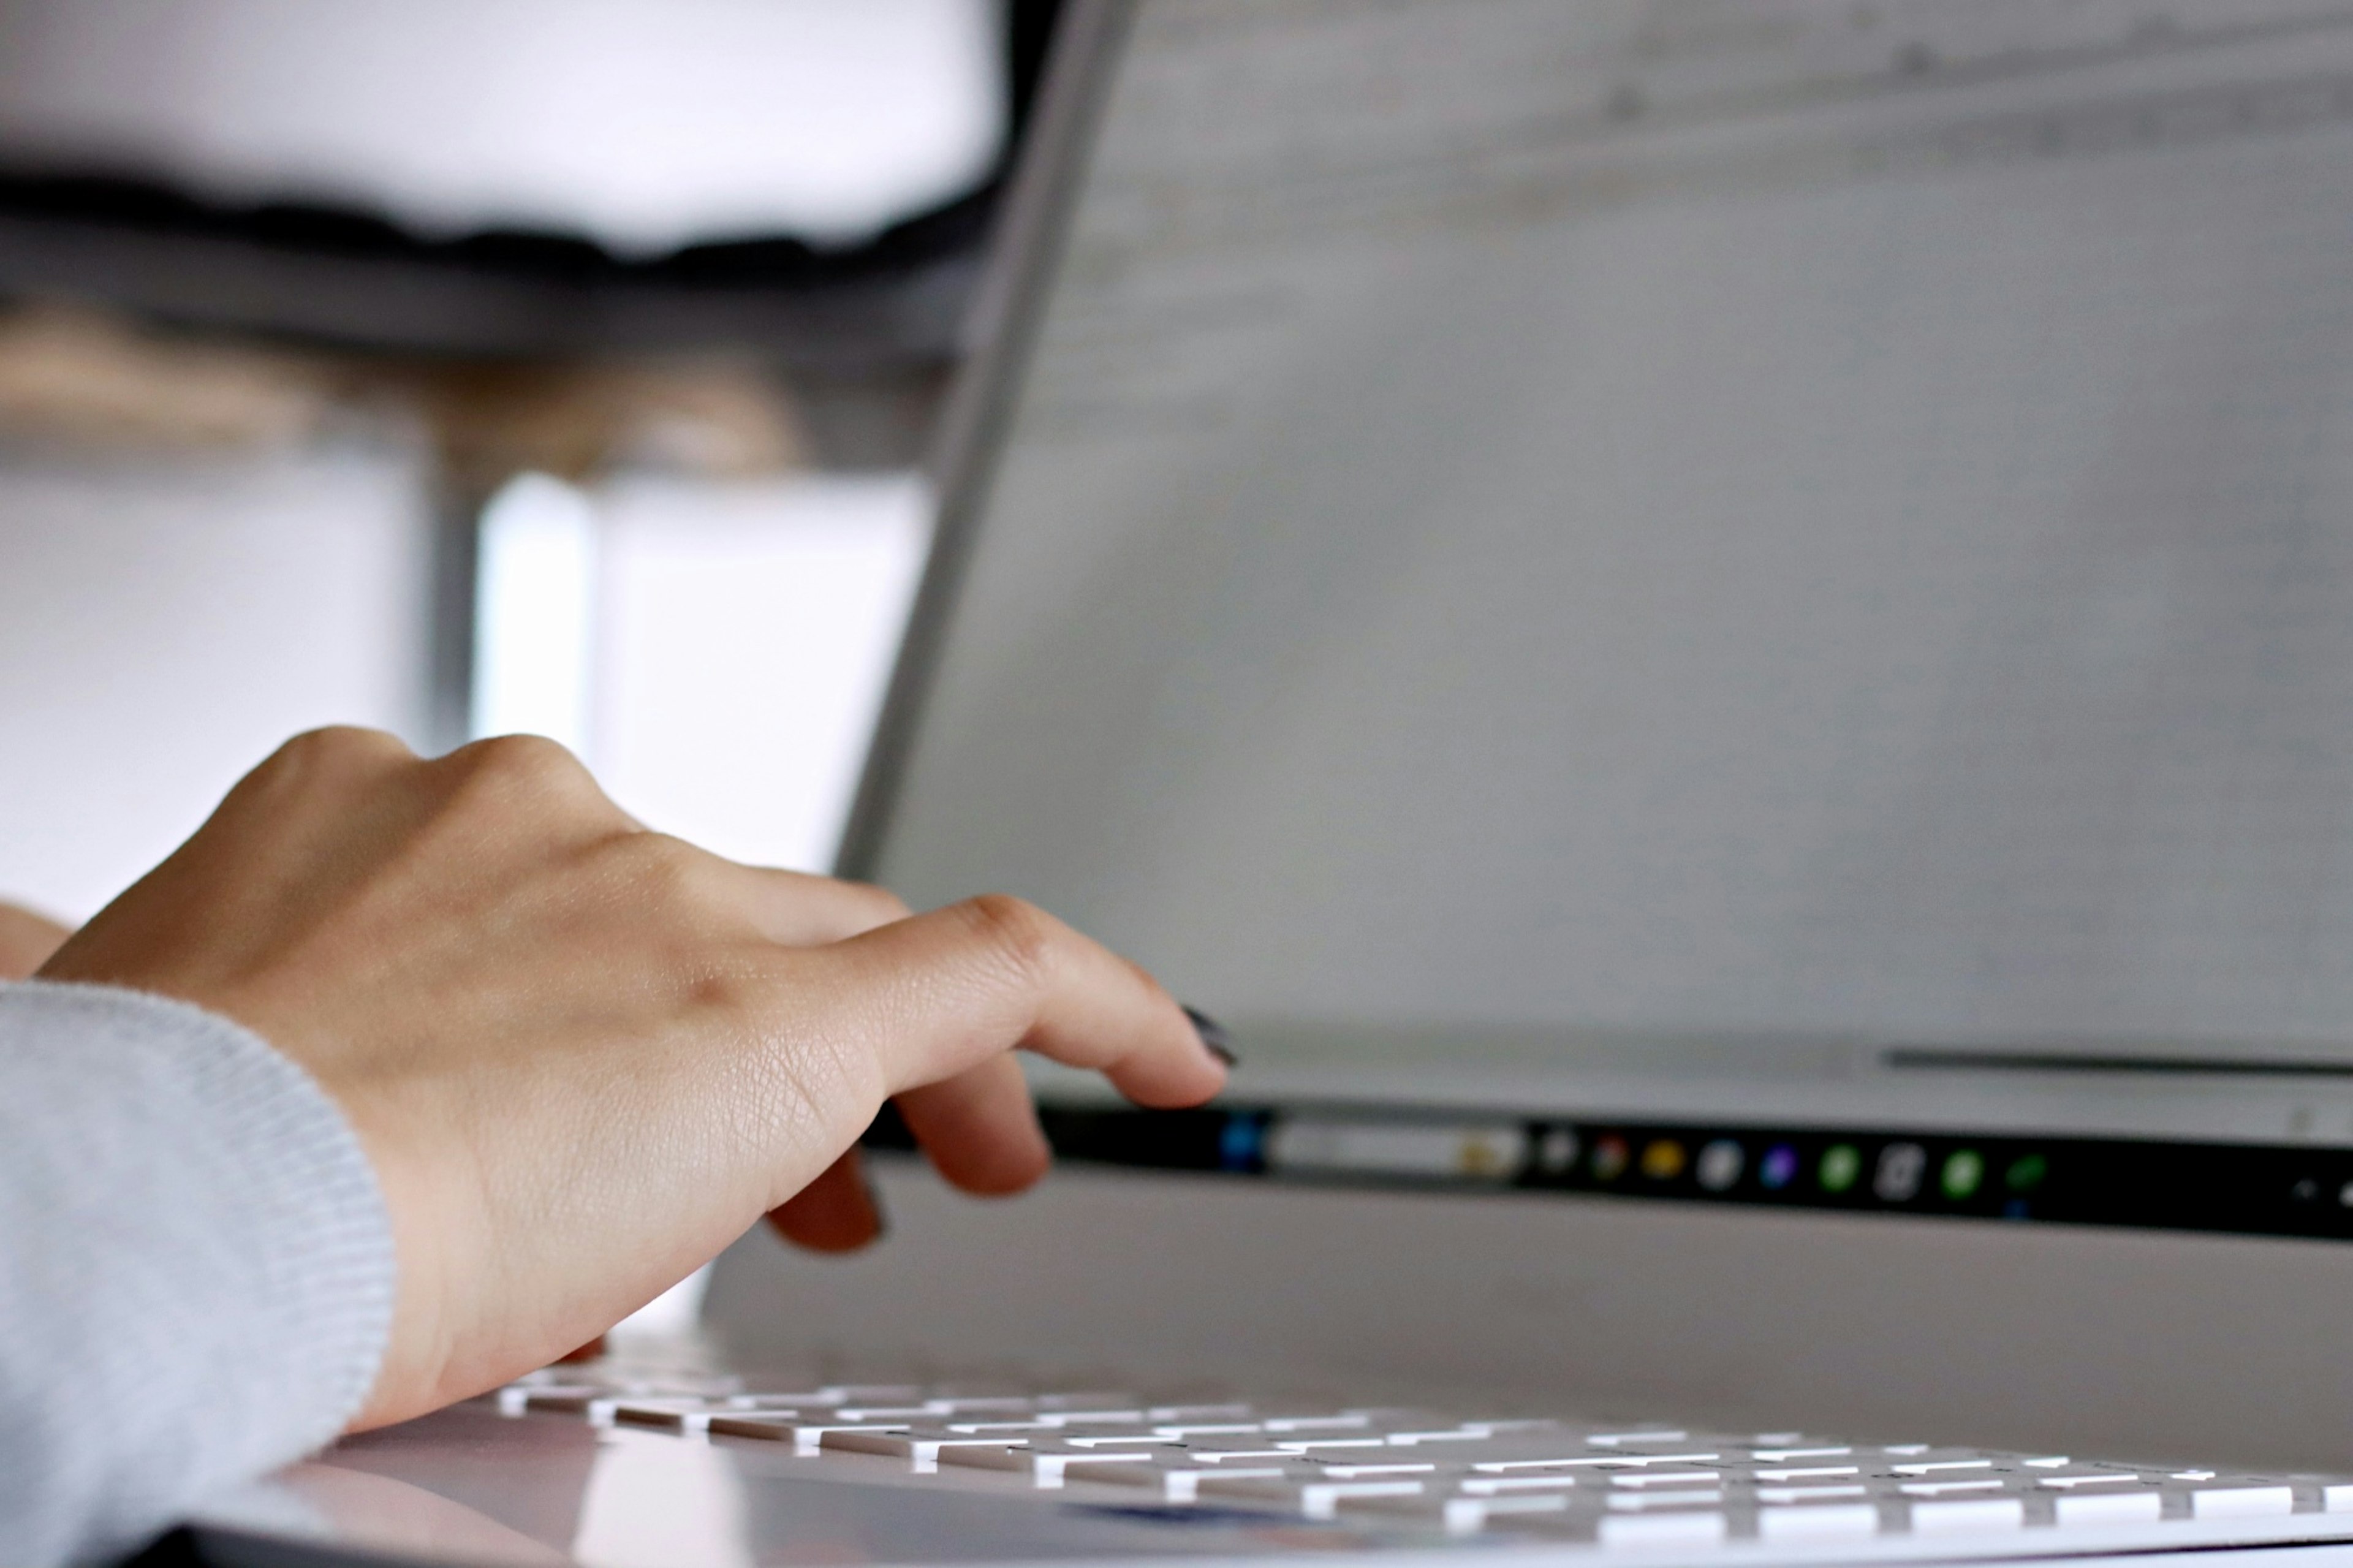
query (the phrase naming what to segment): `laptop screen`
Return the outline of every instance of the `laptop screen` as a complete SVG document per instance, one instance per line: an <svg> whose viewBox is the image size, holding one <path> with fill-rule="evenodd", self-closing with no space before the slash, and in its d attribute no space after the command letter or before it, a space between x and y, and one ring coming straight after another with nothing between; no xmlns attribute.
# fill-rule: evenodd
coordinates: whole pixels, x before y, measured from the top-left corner
<svg viewBox="0 0 2353 1568"><path fill-rule="evenodd" d="M2072 1218L2067 1194L2129 1188L2140 1220L2353 1236L2353 5L2329 0L1641 3L1533 0L1140 0L1087 66L1095 111L1060 184L1056 242L1030 257L1036 306L990 371L1002 414L986 460L956 478L929 643L901 682L856 867L923 905L995 888L1022 893L1135 957L1231 1029L1248 1067L1199 1134L1234 1168L1914 1206ZM1172 1133L1151 1119L1071 1134L1100 1152Z"/></svg>

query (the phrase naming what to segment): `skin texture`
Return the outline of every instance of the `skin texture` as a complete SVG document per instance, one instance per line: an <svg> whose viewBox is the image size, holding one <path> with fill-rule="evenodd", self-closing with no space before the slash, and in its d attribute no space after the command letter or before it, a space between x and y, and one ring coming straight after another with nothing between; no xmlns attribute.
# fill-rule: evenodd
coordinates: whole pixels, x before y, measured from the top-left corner
<svg viewBox="0 0 2353 1568"><path fill-rule="evenodd" d="M741 866L641 827L605 798L578 763L551 742L490 740L427 762L383 733L342 729L299 736L247 777L186 845L65 942L39 969L44 978L117 984L185 999L242 1022L307 1068L347 1113L377 1173L390 1210L400 1269L394 1325L380 1377L354 1428L400 1420L490 1388L581 1345L705 1261L766 1213L789 1237L823 1248L858 1246L878 1227L851 1145L887 1098L892 1099L945 1178L974 1193L1011 1193L1038 1179L1049 1156L1012 1049L1101 1070L1140 1104L1186 1106L1213 1095L1225 1077L1176 1004L1143 972L1018 900L989 895L919 915L873 888Z"/></svg>

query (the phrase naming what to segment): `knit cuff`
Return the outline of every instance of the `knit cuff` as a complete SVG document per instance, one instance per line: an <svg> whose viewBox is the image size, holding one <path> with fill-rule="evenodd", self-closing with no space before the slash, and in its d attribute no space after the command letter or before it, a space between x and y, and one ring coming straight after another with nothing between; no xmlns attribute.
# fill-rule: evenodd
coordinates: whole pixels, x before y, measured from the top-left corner
<svg viewBox="0 0 2353 1568"><path fill-rule="evenodd" d="M223 1486L258 1475L332 1440L361 1405L375 1379L391 1326L396 1270L389 1218L371 1164L343 1112L305 1070L241 1025L185 1003L115 987L36 981L0 987L0 1393L32 1461L15 1487L0 1479L0 1516L57 1528L57 1554L80 1556L132 1544ZM0 1462L18 1458L18 1444L0 1436Z"/></svg>

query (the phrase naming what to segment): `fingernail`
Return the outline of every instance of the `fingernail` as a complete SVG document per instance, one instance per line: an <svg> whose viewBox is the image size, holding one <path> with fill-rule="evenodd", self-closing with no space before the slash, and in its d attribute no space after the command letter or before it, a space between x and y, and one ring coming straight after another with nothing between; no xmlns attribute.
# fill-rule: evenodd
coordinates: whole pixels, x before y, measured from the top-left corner
<svg viewBox="0 0 2353 1568"><path fill-rule="evenodd" d="M1193 1025L1203 1047L1229 1068L1239 1066L1239 1059L1230 1046L1229 1037L1222 1026L1207 1015L1189 1005L1183 1005L1183 1011Z"/></svg>

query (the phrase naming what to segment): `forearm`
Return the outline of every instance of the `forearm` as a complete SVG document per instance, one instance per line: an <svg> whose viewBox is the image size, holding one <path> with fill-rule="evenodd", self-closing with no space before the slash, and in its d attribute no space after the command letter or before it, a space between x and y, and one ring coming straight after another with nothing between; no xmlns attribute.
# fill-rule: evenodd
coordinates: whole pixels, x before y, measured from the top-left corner
<svg viewBox="0 0 2353 1568"><path fill-rule="evenodd" d="M366 1157L335 1105L300 1068L241 1026L183 1004L102 987L34 983L0 987L0 1146L9 1151L0 1196L0 1523L12 1563L66 1561L127 1550L221 1486L263 1472L331 1439L361 1405L374 1377L391 1320L395 1269L389 1226Z"/></svg>

